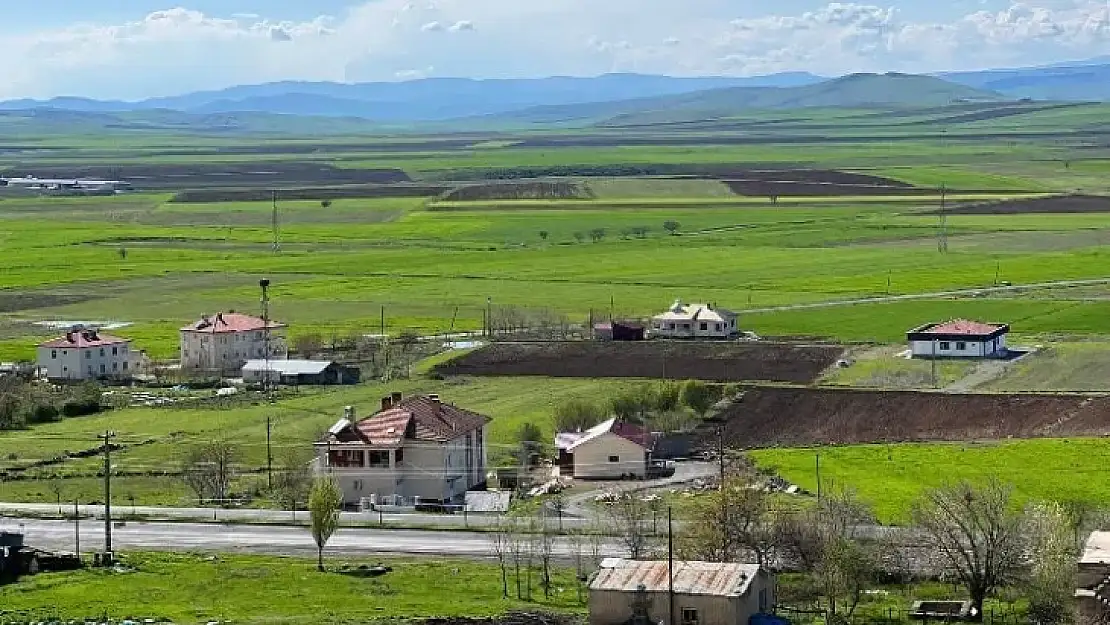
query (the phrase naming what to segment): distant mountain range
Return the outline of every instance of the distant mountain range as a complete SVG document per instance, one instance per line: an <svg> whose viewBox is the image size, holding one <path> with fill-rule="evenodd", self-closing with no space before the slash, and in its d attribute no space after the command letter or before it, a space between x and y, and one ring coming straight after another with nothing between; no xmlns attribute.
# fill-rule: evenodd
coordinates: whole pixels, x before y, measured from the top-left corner
<svg viewBox="0 0 1110 625"><path fill-rule="evenodd" d="M636 74L608 74L596 77L556 77L532 79L490 79L436 78L389 83L282 82L243 86L133 102L96 100L76 97L0 102L0 118L13 121L113 128L182 128L227 131L280 131L294 126L300 131L325 132L367 131L376 128L464 122L481 125L605 122L650 123L654 119L730 116L746 110L818 107L918 107L943 105L959 101L998 101L1028 99L1061 101L1110 101L1110 59L1102 58L1055 66L938 74L933 76L898 74L855 74L832 79L802 72L743 78L731 77L682 78Z"/></svg>

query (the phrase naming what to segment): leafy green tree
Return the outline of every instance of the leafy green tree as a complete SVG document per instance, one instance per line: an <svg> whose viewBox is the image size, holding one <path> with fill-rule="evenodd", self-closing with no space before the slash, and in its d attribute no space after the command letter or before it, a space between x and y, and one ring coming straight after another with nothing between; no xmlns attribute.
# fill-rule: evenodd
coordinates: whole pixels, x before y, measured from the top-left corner
<svg viewBox="0 0 1110 625"><path fill-rule="evenodd" d="M587 429L603 420L604 416L604 409L596 403L581 399L570 399L557 405L554 412L555 424L558 431L569 432Z"/></svg>
<svg viewBox="0 0 1110 625"><path fill-rule="evenodd" d="M308 506L311 519L311 532L318 549L318 570L324 572L323 552L327 543L338 528L343 496L337 481L330 476L318 477L313 484L309 497Z"/></svg>
<svg viewBox="0 0 1110 625"><path fill-rule="evenodd" d="M675 235L680 227L680 222L673 220L666 220L663 225L664 229L671 235Z"/></svg>
<svg viewBox="0 0 1110 625"><path fill-rule="evenodd" d="M541 239L542 240L546 242L549 236L549 232L546 230L542 230L538 232Z"/></svg>
<svg viewBox="0 0 1110 625"><path fill-rule="evenodd" d="M682 403L700 415L705 415L718 399L716 389L703 382L695 380L688 380L683 384L681 393Z"/></svg>
<svg viewBox="0 0 1110 625"><path fill-rule="evenodd" d="M654 410L661 412L672 412L678 409L680 404L682 388L679 384L672 382L663 382L656 385L651 396L654 401Z"/></svg>

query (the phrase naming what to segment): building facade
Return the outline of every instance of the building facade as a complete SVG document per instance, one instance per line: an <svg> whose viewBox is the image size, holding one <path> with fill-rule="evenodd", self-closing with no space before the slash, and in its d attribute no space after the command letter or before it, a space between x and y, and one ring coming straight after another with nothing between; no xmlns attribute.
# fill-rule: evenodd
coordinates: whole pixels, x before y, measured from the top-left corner
<svg viewBox="0 0 1110 625"><path fill-rule="evenodd" d="M667 561L639 561L616 558L605 558L589 583L589 624L594 625L625 625L632 623L671 625L747 625L753 615L771 613L775 605L775 579L770 573L755 564L677 561L670 567ZM671 611L670 581L673 577L674 598L673 615Z"/></svg>
<svg viewBox="0 0 1110 625"><path fill-rule="evenodd" d="M316 444L315 472L334 476L343 491L345 505L357 505L366 501L374 503L461 503L467 491L485 483L487 450L486 429L490 418L441 401L438 395L403 397L399 392L382 398L381 410L360 422L355 419L353 408L348 408L343 418Z"/></svg>
<svg viewBox="0 0 1110 625"><path fill-rule="evenodd" d="M684 304L677 299L667 311L652 318L651 336L666 338L694 338L723 339L739 336L738 315L731 311L718 308L710 304Z"/></svg>
<svg viewBox="0 0 1110 625"><path fill-rule="evenodd" d="M1010 329L1009 325L1000 323L986 323L959 319L941 323L932 323L923 325L907 332L907 340L913 358L1004 358L1007 354L1006 337Z"/></svg>
<svg viewBox="0 0 1110 625"><path fill-rule="evenodd" d="M181 365L183 369L226 372L239 372L248 360L266 358L267 346L272 360L286 359L288 352L283 335L286 325L270 321L268 328L262 318L232 312L203 316L201 320L180 329L181 347Z"/></svg>
<svg viewBox="0 0 1110 625"><path fill-rule="evenodd" d="M288 360L249 360L242 368L242 378L245 383L263 383L268 379L270 383L290 386L305 385L334 385L355 384L359 382L361 372L359 368L345 365L332 361Z"/></svg>
<svg viewBox="0 0 1110 625"><path fill-rule="evenodd" d="M607 479L642 478L647 475L650 464L654 438L651 432L640 426L613 418L582 432L565 432L556 434L555 444L559 455L557 462L561 475L578 479Z"/></svg>
<svg viewBox="0 0 1110 625"><path fill-rule="evenodd" d="M130 340L99 333L98 330L75 327L63 336L37 345L37 364L40 370L44 370L48 379L59 381L72 381L117 378L128 379L137 373L136 369L141 360L142 353L132 349Z"/></svg>

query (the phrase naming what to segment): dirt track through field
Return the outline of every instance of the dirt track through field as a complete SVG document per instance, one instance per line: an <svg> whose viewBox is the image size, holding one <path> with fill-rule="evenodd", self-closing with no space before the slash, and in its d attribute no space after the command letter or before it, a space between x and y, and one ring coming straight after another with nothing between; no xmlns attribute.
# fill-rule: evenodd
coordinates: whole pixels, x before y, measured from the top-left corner
<svg viewBox="0 0 1110 625"><path fill-rule="evenodd" d="M810 384L843 353L843 347L828 345L801 345L776 343L686 342L642 341L638 342L583 342L501 343L488 346L438 366L436 372L446 375L514 376L524 375L585 378L621 378L696 379L721 382L740 381L760 381Z"/></svg>
<svg viewBox="0 0 1110 625"><path fill-rule="evenodd" d="M1044 213L1110 213L1110 196L1084 195L1060 195L1055 196L958 205L946 210L947 215L990 215ZM920 214L939 214L938 210Z"/></svg>
<svg viewBox="0 0 1110 625"><path fill-rule="evenodd" d="M759 387L747 390L741 399L718 416L724 423L725 439L730 446L748 448L807 446L821 444L850 444L925 441L951 441L1074 436L1101 436L1110 434L1110 396L1031 394L955 394L902 391L845 390ZM714 438L711 424L704 433L705 441Z"/></svg>

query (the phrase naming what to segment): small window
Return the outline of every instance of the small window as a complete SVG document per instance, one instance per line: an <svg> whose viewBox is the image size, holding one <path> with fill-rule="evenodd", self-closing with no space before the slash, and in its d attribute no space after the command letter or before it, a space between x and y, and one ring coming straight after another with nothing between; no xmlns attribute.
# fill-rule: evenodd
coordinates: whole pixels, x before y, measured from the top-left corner
<svg viewBox="0 0 1110 625"><path fill-rule="evenodd" d="M731 320L730 321L730 327L735 327L736 325L736 321L737 320L733 319Z"/></svg>
<svg viewBox="0 0 1110 625"><path fill-rule="evenodd" d="M671 323L668 324L668 329L673 330L675 329L676 325L677 324Z"/></svg>
<svg viewBox="0 0 1110 625"><path fill-rule="evenodd" d="M100 373L106 373L106 365L102 363L100 365Z"/></svg>
<svg viewBox="0 0 1110 625"><path fill-rule="evenodd" d="M691 324L689 323L683 323L682 325L682 329L687 330L688 330L691 328Z"/></svg>
<svg viewBox="0 0 1110 625"><path fill-rule="evenodd" d="M113 356L118 355L118 349L117 347L113 347L112 350L112 354Z"/></svg>
<svg viewBox="0 0 1110 625"><path fill-rule="evenodd" d="M682 608L681 614L683 625L696 625L698 622L698 610L693 608Z"/></svg>
<svg viewBox="0 0 1110 625"><path fill-rule="evenodd" d="M91 359L92 355L92 352L90 351L86 351L85 354L86 359Z"/></svg>
<svg viewBox="0 0 1110 625"><path fill-rule="evenodd" d="M129 366L129 363L125 361L123 364L122 368L124 371L128 370Z"/></svg>
<svg viewBox="0 0 1110 625"><path fill-rule="evenodd" d="M102 357L106 356L105 355L105 350L104 348L100 348L99 351L99 355Z"/></svg>
<svg viewBox="0 0 1110 625"><path fill-rule="evenodd" d="M706 322L701 322L700 325L700 330L703 331L707 331L708 329L708 323Z"/></svg>
<svg viewBox="0 0 1110 625"><path fill-rule="evenodd" d="M940 342L939 345L939 349L943 351L950 350L950 343L948 342Z"/></svg>
<svg viewBox="0 0 1110 625"><path fill-rule="evenodd" d="M962 351L966 349L967 346L965 342L957 342L956 347L957 351Z"/></svg>
<svg viewBox="0 0 1110 625"><path fill-rule="evenodd" d="M621 460L619 460L619 456L613 455L612 455L608 457L608 462L613 463L617 463Z"/></svg>
<svg viewBox="0 0 1110 625"><path fill-rule="evenodd" d="M117 371L119 363L117 362L113 362L112 365L113 371Z"/></svg>
<svg viewBox="0 0 1110 625"><path fill-rule="evenodd" d="M717 331L721 331L722 329L722 324L720 323L716 323L715 326L715 330Z"/></svg>
<svg viewBox="0 0 1110 625"><path fill-rule="evenodd" d="M395 464L400 465L403 461L403 449L397 449L395 453Z"/></svg>
<svg viewBox="0 0 1110 625"><path fill-rule="evenodd" d="M57 357L57 352L56 350L52 350L51 353L51 357L52 359L56 359Z"/></svg>

